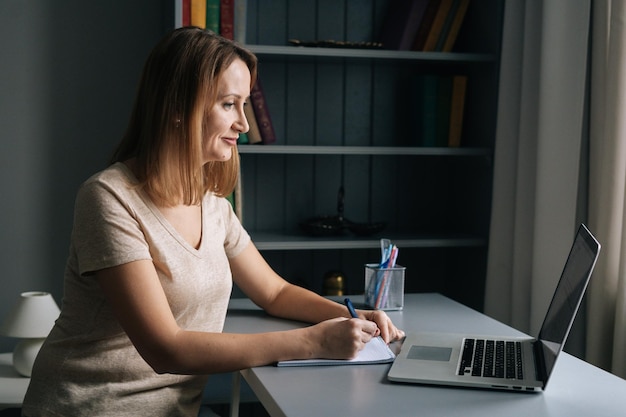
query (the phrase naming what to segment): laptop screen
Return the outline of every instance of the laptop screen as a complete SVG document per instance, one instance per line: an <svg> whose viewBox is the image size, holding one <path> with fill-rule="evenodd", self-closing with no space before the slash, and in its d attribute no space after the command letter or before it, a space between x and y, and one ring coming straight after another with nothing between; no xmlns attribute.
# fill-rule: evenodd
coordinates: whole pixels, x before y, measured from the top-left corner
<svg viewBox="0 0 626 417"><path fill-rule="evenodd" d="M600 245L584 225L581 225L575 239L555 292L538 337L545 366L545 374L541 377L547 379L551 373L558 355L562 349L575 317L588 283L600 249Z"/></svg>

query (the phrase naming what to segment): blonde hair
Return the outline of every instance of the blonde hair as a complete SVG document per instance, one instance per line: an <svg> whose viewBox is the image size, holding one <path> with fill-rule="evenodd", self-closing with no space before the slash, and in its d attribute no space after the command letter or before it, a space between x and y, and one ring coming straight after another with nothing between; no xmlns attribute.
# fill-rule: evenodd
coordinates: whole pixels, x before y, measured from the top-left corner
<svg viewBox="0 0 626 417"><path fill-rule="evenodd" d="M178 204L199 204L205 194L210 191L219 196L226 196L234 190L239 172L239 156L235 149L229 161L212 161L203 165L202 156L202 142L206 112L217 100L217 86L223 72L235 59L241 59L251 72L251 84L255 83L257 72L257 59L252 53L235 43L209 31L194 27L186 27L172 31L157 44L145 63L128 127L112 158L112 163L135 158L135 168L140 184L158 204L170 206Z"/></svg>

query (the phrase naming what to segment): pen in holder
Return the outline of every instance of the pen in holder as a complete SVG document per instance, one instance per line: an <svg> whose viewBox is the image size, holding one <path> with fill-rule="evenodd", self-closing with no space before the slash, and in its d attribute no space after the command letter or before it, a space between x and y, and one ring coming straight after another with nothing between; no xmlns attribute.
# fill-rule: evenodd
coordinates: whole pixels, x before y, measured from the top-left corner
<svg viewBox="0 0 626 417"><path fill-rule="evenodd" d="M397 265L392 267L381 267L380 264L365 264L365 303L371 308L383 310L400 310L403 308L404 300L405 267Z"/></svg>

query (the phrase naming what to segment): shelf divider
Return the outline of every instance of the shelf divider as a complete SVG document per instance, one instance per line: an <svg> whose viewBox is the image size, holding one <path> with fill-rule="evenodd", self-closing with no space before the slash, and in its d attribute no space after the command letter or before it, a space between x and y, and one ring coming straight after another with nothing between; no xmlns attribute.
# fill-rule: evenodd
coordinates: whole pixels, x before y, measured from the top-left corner
<svg viewBox="0 0 626 417"><path fill-rule="evenodd" d="M417 156L421 155L426 156L490 156L492 151L487 148L465 148L461 147L457 148L441 147L391 147L369 146L301 146L279 145L241 145L237 147L240 154L298 154L321 155L412 155Z"/></svg>
<svg viewBox="0 0 626 417"><path fill-rule="evenodd" d="M288 56L308 58L332 58L355 59L368 59L398 61L449 62L474 62L478 63L483 62L491 62L495 60L495 56L491 54L465 53L445 52L430 52L404 51L377 49L312 47L269 45L249 44L244 46L256 54L269 57L273 56L282 57Z"/></svg>
<svg viewBox="0 0 626 417"><path fill-rule="evenodd" d="M314 237L303 235L292 235L266 232L251 233L252 240L259 250L328 250L351 249L373 249L380 248L380 237L360 237L348 236ZM407 235L397 236L384 236L390 238L398 247L411 248L416 248L420 247L429 248L474 247L482 247L487 243L484 238L468 235L415 235L411 236Z"/></svg>

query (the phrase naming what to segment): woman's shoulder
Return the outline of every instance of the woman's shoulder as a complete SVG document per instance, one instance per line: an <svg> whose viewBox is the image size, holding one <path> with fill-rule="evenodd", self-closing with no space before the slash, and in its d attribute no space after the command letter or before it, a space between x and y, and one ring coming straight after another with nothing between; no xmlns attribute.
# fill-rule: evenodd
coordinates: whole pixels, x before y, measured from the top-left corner
<svg viewBox="0 0 626 417"><path fill-rule="evenodd" d="M102 170L94 174L86 180L82 185L85 186L92 184L123 184L132 185L137 183L137 180L129 168L124 164L120 162L117 162Z"/></svg>
<svg viewBox="0 0 626 417"><path fill-rule="evenodd" d="M78 191L77 198L78 201L86 200L115 200L124 201L133 200L139 197L138 193L139 189L137 186L138 182L128 167L122 163L116 163L94 174L82 183Z"/></svg>
<svg viewBox="0 0 626 417"><path fill-rule="evenodd" d="M209 191L204 195L203 202L203 206L206 208L212 208L219 211L223 213L227 213L232 210L232 206L229 200L224 197L220 197Z"/></svg>

